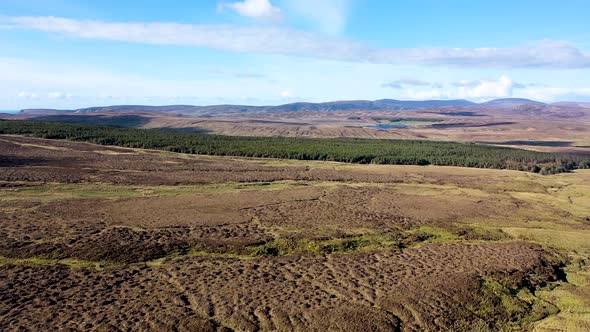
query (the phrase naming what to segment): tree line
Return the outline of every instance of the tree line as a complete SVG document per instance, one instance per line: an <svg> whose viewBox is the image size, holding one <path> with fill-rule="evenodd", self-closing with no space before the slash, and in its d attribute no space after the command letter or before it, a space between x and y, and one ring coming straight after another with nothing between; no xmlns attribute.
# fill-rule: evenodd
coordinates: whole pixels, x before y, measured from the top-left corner
<svg viewBox="0 0 590 332"><path fill-rule="evenodd" d="M422 140L404 140L341 138L244 137L180 132L152 129L139 129L92 125L59 123L53 122L5 120L0 122L0 134L17 134L49 139L62 139L125 147L163 150L181 153L227 156L333 161L341 162L367 164L426 165L454 166L519 170L547 174L566 172L578 168L590 168L590 157L565 153L548 153L471 143L441 142Z"/></svg>

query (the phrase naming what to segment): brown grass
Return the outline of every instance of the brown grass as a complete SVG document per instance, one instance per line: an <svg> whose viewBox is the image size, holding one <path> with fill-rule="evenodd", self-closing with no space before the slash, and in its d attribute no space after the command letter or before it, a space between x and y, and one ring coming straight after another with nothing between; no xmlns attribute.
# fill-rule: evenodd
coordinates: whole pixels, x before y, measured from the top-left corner
<svg viewBox="0 0 590 332"><path fill-rule="evenodd" d="M189 156L150 151L99 147L93 145L4 136L0 142L0 151L11 163L0 168L0 327L5 329L144 330L351 330L499 330L554 326L558 323L584 327L584 296L590 288L582 268L574 267L590 259L588 247L590 171L544 177L528 173L443 167L407 167Z"/></svg>

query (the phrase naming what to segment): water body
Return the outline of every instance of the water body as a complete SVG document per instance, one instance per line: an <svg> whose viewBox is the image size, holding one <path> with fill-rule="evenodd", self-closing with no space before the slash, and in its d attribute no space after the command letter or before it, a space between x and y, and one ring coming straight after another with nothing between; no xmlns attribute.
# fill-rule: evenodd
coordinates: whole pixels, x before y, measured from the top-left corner
<svg viewBox="0 0 590 332"><path fill-rule="evenodd" d="M408 128L408 125L402 124L381 124L377 125L371 125L366 127L368 128L381 130L396 129L401 129Z"/></svg>
<svg viewBox="0 0 590 332"><path fill-rule="evenodd" d="M15 114L19 112L18 110L0 110L0 113L2 113Z"/></svg>

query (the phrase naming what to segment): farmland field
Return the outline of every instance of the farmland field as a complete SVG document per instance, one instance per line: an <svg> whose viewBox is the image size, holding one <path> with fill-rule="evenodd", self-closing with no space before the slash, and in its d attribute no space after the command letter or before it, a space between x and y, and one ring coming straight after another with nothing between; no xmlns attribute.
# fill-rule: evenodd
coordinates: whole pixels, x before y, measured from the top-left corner
<svg viewBox="0 0 590 332"><path fill-rule="evenodd" d="M503 330L578 331L590 329L590 169L545 176L529 172L435 166L360 165L329 162L192 155L0 134L0 328L4 330L170 330L187 331L328 330L421 330L492 331Z"/></svg>

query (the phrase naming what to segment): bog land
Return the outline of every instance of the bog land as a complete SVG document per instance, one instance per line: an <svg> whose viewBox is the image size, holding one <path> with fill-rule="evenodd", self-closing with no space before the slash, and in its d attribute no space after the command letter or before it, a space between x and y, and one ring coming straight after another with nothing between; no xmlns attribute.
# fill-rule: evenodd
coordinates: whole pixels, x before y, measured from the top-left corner
<svg viewBox="0 0 590 332"><path fill-rule="evenodd" d="M98 141L117 129L101 129L104 135L85 136L87 127L76 125L77 135L62 137L61 125L51 129L21 124L8 130L2 121L0 145L0 328L7 329L235 331L280 330L423 330L492 331L504 330L573 331L590 329L590 170L576 168L566 173L547 175L522 171L441 166L357 164L328 161L243 158L249 154L230 156L182 154L168 151L168 143L184 137L213 147L218 137L202 143L201 136L174 136L165 145L139 149L128 142L122 147L93 144L74 140L116 145L120 142ZM470 151L514 154L521 150L459 145L409 142L427 150L463 148ZM227 138L226 143L244 144L243 138ZM355 141L335 141L329 143L340 147ZM23 134L71 140L54 140L13 134ZM125 139L145 133L132 130Z"/></svg>

